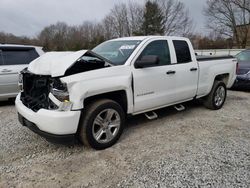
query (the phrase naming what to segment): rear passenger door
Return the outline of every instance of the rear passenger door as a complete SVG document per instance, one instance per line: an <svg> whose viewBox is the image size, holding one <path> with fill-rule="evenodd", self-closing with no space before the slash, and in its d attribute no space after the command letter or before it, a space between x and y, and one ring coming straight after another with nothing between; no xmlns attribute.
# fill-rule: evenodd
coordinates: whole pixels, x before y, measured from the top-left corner
<svg viewBox="0 0 250 188"><path fill-rule="evenodd" d="M197 92L198 80L199 73L198 68L198 64L196 60L192 60L191 51L190 53L190 48L192 48L191 43L184 40L172 40L175 51L176 59L176 61L174 65L172 65L175 71L176 71L175 76L175 81L176 89L175 87L176 95L176 100L178 101L182 101L191 99L195 96Z"/></svg>
<svg viewBox="0 0 250 188"><path fill-rule="evenodd" d="M30 62L39 56L37 52L36 52L34 48L20 48L7 47L0 49L1 64L0 67L0 95L3 96L9 97L15 96L18 92L19 91L18 86L18 73L22 70L27 67Z"/></svg>

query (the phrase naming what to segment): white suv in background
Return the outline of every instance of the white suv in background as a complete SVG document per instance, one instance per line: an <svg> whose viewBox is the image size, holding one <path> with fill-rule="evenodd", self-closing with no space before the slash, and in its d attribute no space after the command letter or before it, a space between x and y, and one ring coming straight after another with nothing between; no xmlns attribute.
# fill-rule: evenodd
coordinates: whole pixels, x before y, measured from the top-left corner
<svg viewBox="0 0 250 188"><path fill-rule="evenodd" d="M0 101L7 100L10 98L16 97L19 91L18 86L18 75L20 71L27 67L29 63L35 59L43 54L44 54L42 47L32 46L22 45L4 44L0 44Z"/></svg>

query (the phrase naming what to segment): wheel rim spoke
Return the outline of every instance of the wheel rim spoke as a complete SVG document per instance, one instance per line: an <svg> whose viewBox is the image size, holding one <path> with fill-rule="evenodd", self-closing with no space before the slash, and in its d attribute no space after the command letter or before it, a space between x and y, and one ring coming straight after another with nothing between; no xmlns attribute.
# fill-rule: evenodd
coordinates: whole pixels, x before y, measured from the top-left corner
<svg viewBox="0 0 250 188"><path fill-rule="evenodd" d="M94 123L95 124L102 126L103 126L104 119L99 115L98 115L95 120Z"/></svg>
<svg viewBox="0 0 250 188"><path fill-rule="evenodd" d="M100 139L104 133L104 132L101 128L95 135L96 140L100 140Z"/></svg>
<svg viewBox="0 0 250 188"><path fill-rule="evenodd" d="M106 137L107 141L113 140L112 139L114 136L109 128L108 130L107 128L106 133Z"/></svg>
<svg viewBox="0 0 250 188"><path fill-rule="evenodd" d="M112 118L115 112L112 110L107 110L107 113L105 119L107 121L111 121Z"/></svg>
<svg viewBox="0 0 250 188"><path fill-rule="evenodd" d="M118 119L116 120L111 122L109 126L109 128L115 128L120 126L120 120Z"/></svg>

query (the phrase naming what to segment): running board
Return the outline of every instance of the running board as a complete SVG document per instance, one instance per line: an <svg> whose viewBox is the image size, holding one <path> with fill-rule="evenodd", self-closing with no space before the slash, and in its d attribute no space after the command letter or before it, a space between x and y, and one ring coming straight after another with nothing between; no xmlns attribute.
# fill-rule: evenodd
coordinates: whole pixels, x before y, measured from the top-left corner
<svg viewBox="0 0 250 188"><path fill-rule="evenodd" d="M181 104L177 105L174 106L174 107L177 111L181 111L185 110L185 107Z"/></svg>
<svg viewBox="0 0 250 188"><path fill-rule="evenodd" d="M150 120L157 119L158 117L158 115L153 111L149 112L144 113L144 115Z"/></svg>

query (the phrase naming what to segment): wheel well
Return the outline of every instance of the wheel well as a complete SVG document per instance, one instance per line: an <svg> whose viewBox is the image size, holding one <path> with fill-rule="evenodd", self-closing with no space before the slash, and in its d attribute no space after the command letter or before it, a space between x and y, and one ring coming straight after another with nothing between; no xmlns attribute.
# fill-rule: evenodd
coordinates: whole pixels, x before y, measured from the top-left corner
<svg viewBox="0 0 250 188"><path fill-rule="evenodd" d="M127 98L126 91L122 90L119 91L109 92L108 93L100 94L92 96L89 97L84 100L84 106L85 106L91 103L96 100L101 99L110 99L115 101L119 104L120 104L122 108L123 108L125 113L127 112Z"/></svg>
<svg viewBox="0 0 250 188"><path fill-rule="evenodd" d="M217 75L215 78L215 80L219 81L223 81L225 84L226 86L228 84L229 76L228 72L227 74L225 74Z"/></svg>

